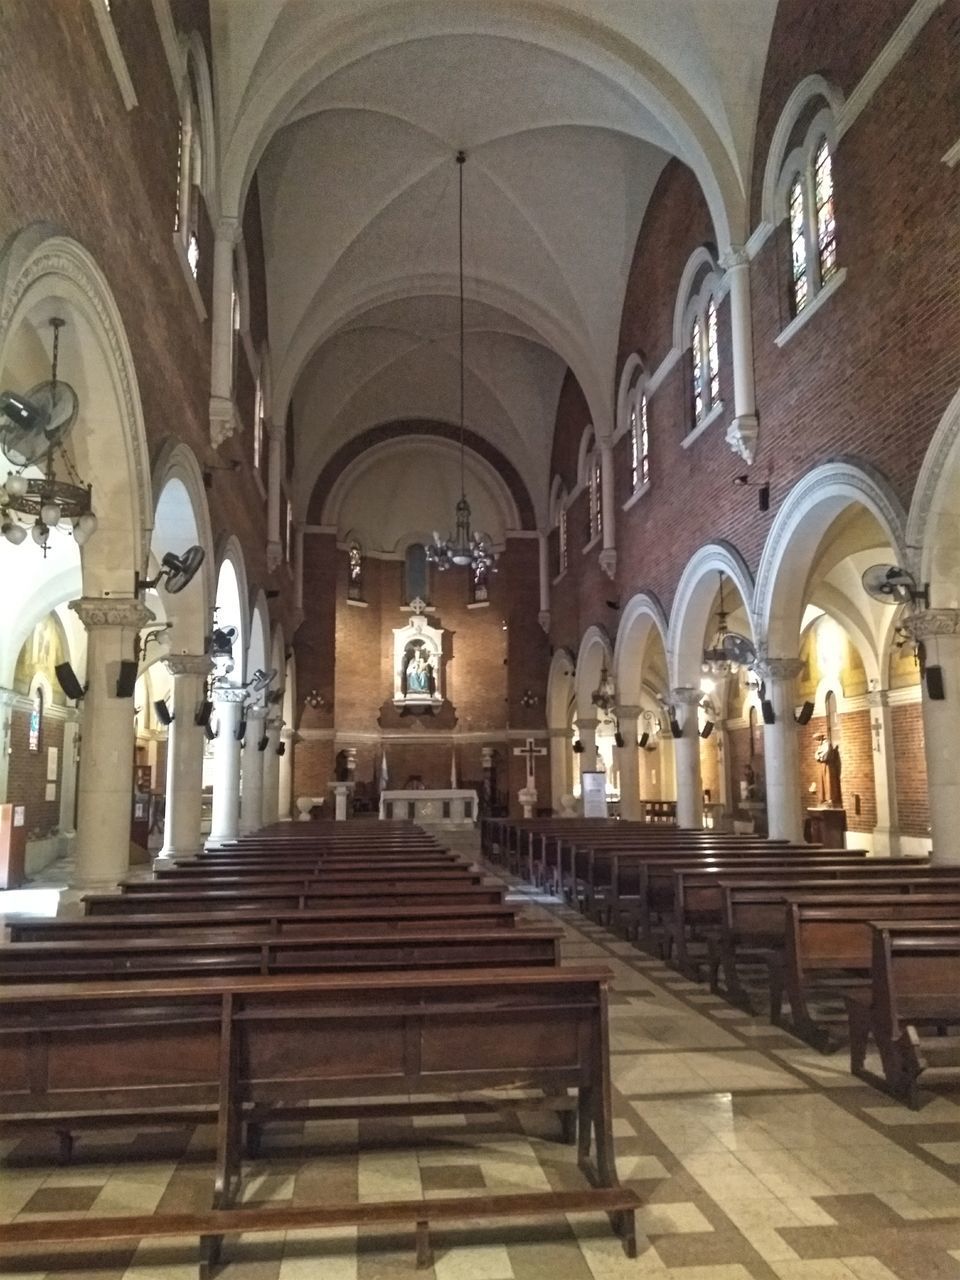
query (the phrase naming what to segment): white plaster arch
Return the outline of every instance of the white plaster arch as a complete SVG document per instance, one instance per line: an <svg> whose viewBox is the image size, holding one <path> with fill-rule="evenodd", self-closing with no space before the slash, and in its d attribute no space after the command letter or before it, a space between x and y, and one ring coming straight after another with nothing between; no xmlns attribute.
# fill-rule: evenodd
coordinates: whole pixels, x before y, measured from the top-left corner
<svg viewBox="0 0 960 1280"><path fill-rule="evenodd" d="M804 176L809 168L812 176L816 151L822 140L826 140L831 156L836 154L838 140L835 113L830 107L826 107L817 113L807 128L803 141L783 160L775 191L774 204L774 224L778 224L788 215L790 189L797 174Z"/></svg>
<svg viewBox="0 0 960 1280"><path fill-rule="evenodd" d="M820 583L810 597L810 603L819 608L842 628L857 651L864 665L867 680L885 684L882 661L870 622L857 607L857 603L827 583ZM890 614L896 615L899 610L889 609ZM863 603L869 599L864 592Z"/></svg>
<svg viewBox="0 0 960 1280"><path fill-rule="evenodd" d="M705 544L688 560L678 583L671 610L668 635L668 668L672 687L699 686L703 649L714 606L718 585L717 576L720 572L739 594L749 622L754 594L753 577L746 562L738 550L729 542Z"/></svg>
<svg viewBox="0 0 960 1280"><path fill-rule="evenodd" d="M775 227L780 219L777 195L782 173L787 159L786 148L795 125L809 103L819 98L826 102L834 121L839 117L844 101L842 92L822 75L814 74L806 77L798 83L787 100L773 133L765 164L761 200L761 217L765 223Z"/></svg>
<svg viewBox="0 0 960 1280"><path fill-rule="evenodd" d="M634 595L623 609L616 637L613 659L613 669L618 701L624 705L640 705L646 680L643 668L643 660L651 633L657 633L666 653L668 640L668 622L661 603L653 593L644 591Z"/></svg>
<svg viewBox="0 0 960 1280"><path fill-rule="evenodd" d="M753 600L753 619L755 634L771 657L790 657L796 654L808 580L822 537L839 514L852 505L864 507L876 520L900 564L904 560L905 518L899 501L885 478L872 467L839 459L813 468L795 485L779 508L762 551Z"/></svg>
<svg viewBox="0 0 960 1280"><path fill-rule="evenodd" d="M711 251L705 246L698 246L689 257L681 275L675 302L673 326L673 343L675 351L682 352L689 346L691 322L696 311L704 309L709 295L719 300L726 291L725 279L720 273L716 259ZM699 276L705 272L698 288L694 293L694 285Z"/></svg>
<svg viewBox="0 0 960 1280"><path fill-rule="evenodd" d="M578 489L590 484L590 477L588 466L591 459L597 452L598 438L593 423L588 423L584 428L579 442L577 468L576 485Z"/></svg>
<svg viewBox="0 0 960 1280"><path fill-rule="evenodd" d="M575 677L576 661L574 656L568 649L561 647L556 650L552 656L548 674L546 697L546 719L548 728L557 730L569 728L569 719L575 696Z"/></svg>
<svg viewBox="0 0 960 1280"><path fill-rule="evenodd" d="M171 438L166 441L157 455L153 469L153 490L156 500L151 550L157 562L167 550L180 554L194 543L204 549L204 561L193 582L176 596L164 595L166 613L173 624L168 639L171 652L202 654L204 639L209 634L211 614L216 591L215 549L208 503L201 468L194 452L186 443ZM168 492L176 496L172 503L164 502Z"/></svg>
<svg viewBox="0 0 960 1280"><path fill-rule="evenodd" d="M239 633L233 648L235 667L229 678L231 683L242 683L245 677L245 661L250 633L250 595L242 547L236 535L222 535L218 543L216 559L217 573L216 603L218 611L217 626L236 625Z"/></svg>
<svg viewBox="0 0 960 1280"><path fill-rule="evenodd" d="M930 583L932 606L936 608L960 608L960 389L951 400L938 425L925 455L915 487L909 513L905 541L909 559L906 566L912 570L920 581Z"/></svg>
<svg viewBox="0 0 960 1280"><path fill-rule="evenodd" d="M271 633L268 602L262 588L256 587L252 593L249 615L250 619L249 636L246 647L245 677L248 681L256 669L269 670L270 639ZM253 700L259 705L264 701L265 693L258 693Z"/></svg>
<svg viewBox="0 0 960 1280"><path fill-rule="evenodd" d="M575 669L575 688L577 715L579 719L596 717L597 712L592 701L592 694L598 687L603 666L612 676L613 670L613 653L609 638L605 631L598 626L592 625L585 632L580 642Z"/></svg>
<svg viewBox="0 0 960 1280"><path fill-rule="evenodd" d="M220 162L217 144L216 121L211 77L204 42L195 29L180 39L184 70L184 80L180 90L180 102L184 102L184 95L190 92L190 79L192 75L200 117L199 123L203 161L201 167L200 188L212 222L215 227L220 215L219 184Z"/></svg>
<svg viewBox="0 0 960 1280"><path fill-rule="evenodd" d="M16 233L0 250L0 370L7 368L10 345L22 326L38 326L57 314L68 321L61 335L61 374L75 386L81 399L81 418L70 437L69 448L78 474L94 481L94 504L100 527L81 552L83 591L88 595L132 595L134 572L145 562L153 514L148 447L136 372L123 321L107 279L84 246L49 224L35 223Z"/></svg>
<svg viewBox="0 0 960 1280"><path fill-rule="evenodd" d="M625 362L619 381L616 406L616 429L618 433L626 430L629 422L630 402L637 388L649 375L640 353L631 353Z"/></svg>

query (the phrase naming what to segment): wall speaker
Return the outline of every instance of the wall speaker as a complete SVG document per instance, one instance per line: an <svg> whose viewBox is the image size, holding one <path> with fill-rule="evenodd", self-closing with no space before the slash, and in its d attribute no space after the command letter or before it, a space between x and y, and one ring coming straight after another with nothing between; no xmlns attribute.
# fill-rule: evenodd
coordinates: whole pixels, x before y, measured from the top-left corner
<svg viewBox="0 0 960 1280"><path fill-rule="evenodd" d="M616 748L621 748L625 745L623 736L618 730L614 736L614 740Z"/></svg>
<svg viewBox="0 0 960 1280"><path fill-rule="evenodd" d="M239 724L235 732L235 739L242 742L245 737L247 726L247 722L245 718L240 720Z"/></svg>
<svg viewBox="0 0 960 1280"><path fill-rule="evenodd" d="M767 725L772 725L776 723L776 717L773 706L771 701L767 699L761 699L761 710L763 723Z"/></svg>
<svg viewBox="0 0 960 1280"><path fill-rule="evenodd" d="M78 702L82 700L86 690L80 683L70 663L64 662L55 666L54 671L60 687L67 698Z"/></svg>
<svg viewBox="0 0 960 1280"><path fill-rule="evenodd" d="M134 694L139 664L134 660L121 660L119 673L116 684L116 698L132 698Z"/></svg>
<svg viewBox="0 0 960 1280"><path fill-rule="evenodd" d="M194 723L199 727L206 727L209 723L213 708L212 702L208 699L204 699L199 705L195 714Z"/></svg>
<svg viewBox="0 0 960 1280"><path fill-rule="evenodd" d="M267 735L263 735L259 740L257 744L257 750L262 753L266 750L269 743L269 738Z"/></svg>
<svg viewBox="0 0 960 1280"><path fill-rule="evenodd" d="M927 665L925 671L925 679L927 691L929 698L936 701L945 700L945 690L942 667L938 665Z"/></svg>
<svg viewBox="0 0 960 1280"><path fill-rule="evenodd" d="M579 754L584 751L584 747L581 741L579 739L574 741L572 749L574 753Z"/></svg>
<svg viewBox="0 0 960 1280"><path fill-rule="evenodd" d="M814 703L810 701L805 701L799 711L795 713L795 719L798 725L807 725L812 717L815 707Z"/></svg>
<svg viewBox="0 0 960 1280"><path fill-rule="evenodd" d="M173 721L175 717L170 711L166 701L162 699L154 700L154 707L158 721L165 726L169 726Z"/></svg>
<svg viewBox="0 0 960 1280"><path fill-rule="evenodd" d="M671 717L669 721L670 730L673 738L678 739L683 736L683 731L675 717Z"/></svg>
<svg viewBox="0 0 960 1280"><path fill-rule="evenodd" d="M715 726L713 721L708 720L700 731L700 736L703 740L709 738L713 731Z"/></svg>
<svg viewBox="0 0 960 1280"><path fill-rule="evenodd" d="M638 740L638 745L641 749L645 749L650 737L649 731L644 731L640 736Z"/></svg>
<svg viewBox="0 0 960 1280"><path fill-rule="evenodd" d="M211 726L208 719L203 725L205 737L209 741L214 741L218 735L218 731L214 731Z"/></svg>
<svg viewBox="0 0 960 1280"><path fill-rule="evenodd" d="M278 745L276 749L277 755L281 757L285 755L286 751L286 743L282 741Z"/></svg>

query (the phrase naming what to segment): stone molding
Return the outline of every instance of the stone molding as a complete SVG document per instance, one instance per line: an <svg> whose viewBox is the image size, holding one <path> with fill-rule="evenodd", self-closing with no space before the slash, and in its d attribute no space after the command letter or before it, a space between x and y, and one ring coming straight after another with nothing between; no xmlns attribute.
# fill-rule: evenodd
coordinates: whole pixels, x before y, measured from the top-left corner
<svg viewBox="0 0 960 1280"><path fill-rule="evenodd" d="M245 688L240 686L214 685L212 689L212 699L215 704L243 704L247 698L247 692Z"/></svg>
<svg viewBox="0 0 960 1280"><path fill-rule="evenodd" d="M755 414L747 415L736 416L727 427L725 438L732 452L740 457L749 465L753 464L755 456L758 434L758 416Z"/></svg>
<svg viewBox="0 0 960 1280"><path fill-rule="evenodd" d="M86 597L69 602L68 607L76 613L87 630L95 628L113 628L139 630L156 620L154 614L136 597Z"/></svg>
<svg viewBox="0 0 960 1280"><path fill-rule="evenodd" d="M799 658L777 658L762 656L753 665L753 669L765 681L769 679L784 681L793 680L799 677L805 668L805 662Z"/></svg>
<svg viewBox="0 0 960 1280"><path fill-rule="evenodd" d="M932 638L960 635L960 610L950 609L928 609L911 614L903 619L902 626L914 641L923 641Z"/></svg>
<svg viewBox="0 0 960 1280"><path fill-rule="evenodd" d="M672 689L671 696L674 701L686 706L698 706L704 697L703 692L700 688L687 686L683 686Z"/></svg>
<svg viewBox="0 0 960 1280"><path fill-rule="evenodd" d="M599 555L598 560L600 567L610 580L615 579L617 568L617 550L613 547L607 547L602 549Z"/></svg>
<svg viewBox="0 0 960 1280"><path fill-rule="evenodd" d="M163 662L170 674L175 677L180 676L191 676L206 677L212 669L213 665L209 656L205 655L170 655L164 658Z"/></svg>

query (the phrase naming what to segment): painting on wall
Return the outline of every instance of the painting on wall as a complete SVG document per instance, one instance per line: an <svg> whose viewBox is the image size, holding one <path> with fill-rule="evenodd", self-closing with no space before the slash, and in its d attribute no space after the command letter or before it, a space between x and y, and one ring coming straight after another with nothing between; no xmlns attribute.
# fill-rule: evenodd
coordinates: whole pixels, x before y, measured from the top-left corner
<svg viewBox="0 0 960 1280"><path fill-rule="evenodd" d="M55 675L55 667L67 659L65 639L60 620L52 613L47 615L33 629L22 646L15 666L13 686L16 692L30 697L36 687L36 676L41 675L52 693L53 701L62 705L67 704ZM40 713L42 719L42 707Z"/></svg>

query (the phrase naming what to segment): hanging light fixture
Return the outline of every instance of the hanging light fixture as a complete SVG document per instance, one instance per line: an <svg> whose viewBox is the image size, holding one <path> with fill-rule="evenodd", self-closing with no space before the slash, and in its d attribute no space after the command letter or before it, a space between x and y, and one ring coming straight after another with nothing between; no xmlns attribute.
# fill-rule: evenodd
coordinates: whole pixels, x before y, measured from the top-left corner
<svg viewBox="0 0 960 1280"><path fill-rule="evenodd" d="M97 529L97 518L91 508L91 488L79 483L63 444L76 419L79 407L77 394L71 385L58 379L59 337L65 321L57 317L50 319L53 335L51 379L23 394L11 391L0 392L0 451L17 470L9 474L0 489L0 533L11 545L20 545L30 536L46 557L51 531L61 526L71 525L74 539L81 547ZM43 463L44 474L33 478L24 474L25 469ZM54 461L58 458L70 479L57 479Z"/></svg>
<svg viewBox="0 0 960 1280"><path fill-rule="evenodd" d="M738 672L744 663L738 660L738 647L736 642L742 639L730 633L727 623L728 613L725 608L724 595L724 575L722 570L719 575L719 606L717 612L717 628L711 645L704 648L701 669L702 673L721 679Z"/></svg>
<svg viewBox="0 0 960 1280"><path fill-rule="evenodd" d="M598 688L591 694L591 701L603 714L609 714L616 703L616 692L614 683L604 663L602 667Z"/></svg>
<svg viewBox="0 0 960 1280"><path fill-rule="evenodd" d="M476 580L495 570L496 555L489 535L471 529L471 510L465 491L465 345L464 290L463 203L463 176L466 154L461 149L456 156L459 180L458 215L459 308L459 412L460 496L455 509L455 530L444 540L434 531L434 540L427 548L427 559L443 572L453 566L471 568Z"/></svg>

